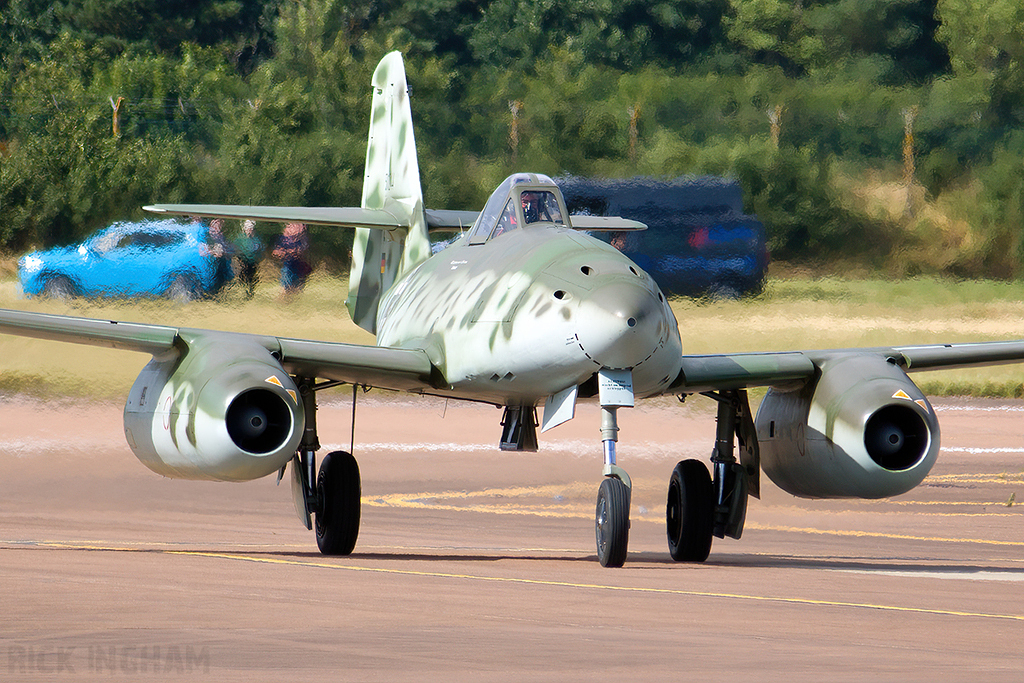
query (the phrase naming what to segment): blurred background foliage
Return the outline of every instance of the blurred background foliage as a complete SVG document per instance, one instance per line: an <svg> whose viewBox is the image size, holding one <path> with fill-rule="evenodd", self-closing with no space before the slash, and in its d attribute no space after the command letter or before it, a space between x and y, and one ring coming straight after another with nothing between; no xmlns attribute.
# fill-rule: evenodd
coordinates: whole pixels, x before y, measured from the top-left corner
<svg viewBox="0 0 1024 683"><path fill-rule="evenodd" d="M356 205L360 199L372 69L388 50L405 52L427 206L478 209L494 186L512 170L610 177L710 174L737 177L745 188L747 208L766 224L773 258L812 266L865 268L897 275L924 273L1019 279L1024 273L1024 41L1024 9L1017 0L615 0L198 0L188 3L154 0L0 0L0 248L13 252L76 241L113 220L141 217L145 202L185 202ZM349 231L318 229L312 233L321 256L340 265L347 261Z"/></svg>

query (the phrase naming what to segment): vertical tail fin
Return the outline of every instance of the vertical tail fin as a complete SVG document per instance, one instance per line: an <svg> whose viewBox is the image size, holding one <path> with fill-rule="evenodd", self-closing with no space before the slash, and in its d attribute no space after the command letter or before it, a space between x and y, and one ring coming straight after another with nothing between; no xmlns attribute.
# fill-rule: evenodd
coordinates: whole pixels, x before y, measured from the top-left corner
<svg viewBox="0 0 1024 683"><path fill-rule="evenodd" d="M404 222L407 228L391 231L357 228L354 240L347 305L354 323L375 334L377 326L377 310L382 295L394 284L395 280L429 257L431 252L427 233L414 134L403 61L400 52L392 52L385 56L377 66L372 79L373 94L361 207L387 210Z"/></svg>

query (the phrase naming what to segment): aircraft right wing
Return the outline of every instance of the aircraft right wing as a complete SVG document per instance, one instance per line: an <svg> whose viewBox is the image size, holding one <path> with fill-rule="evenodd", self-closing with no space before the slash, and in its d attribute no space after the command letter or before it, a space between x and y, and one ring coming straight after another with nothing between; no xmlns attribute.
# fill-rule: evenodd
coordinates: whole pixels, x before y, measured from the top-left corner
<svg viewBox="0 0 1024 683"><path fill-rule="evenodd" d="M424 351L247 334L93 319L0 309L0 333L149 353L155 357L171 353L185 354L189 348L209 343L254 345L266 349L289 374L334 380L378 388L405 391L422 391L433 387L437 372Z"/></svg>

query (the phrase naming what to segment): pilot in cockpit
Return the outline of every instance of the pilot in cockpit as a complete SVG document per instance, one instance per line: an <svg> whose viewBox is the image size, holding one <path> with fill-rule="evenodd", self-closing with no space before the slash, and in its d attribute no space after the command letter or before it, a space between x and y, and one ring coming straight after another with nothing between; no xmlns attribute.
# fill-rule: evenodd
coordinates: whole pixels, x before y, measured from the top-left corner
<svg viewBox="0 0 1024 683"><path fill-rule="evenodd" d="M542 192L524 191L521 195L521 199L524 218L524 222L528 224L540 221L552 221L552 218L545 205L543 196L551 193Z"/></svg>

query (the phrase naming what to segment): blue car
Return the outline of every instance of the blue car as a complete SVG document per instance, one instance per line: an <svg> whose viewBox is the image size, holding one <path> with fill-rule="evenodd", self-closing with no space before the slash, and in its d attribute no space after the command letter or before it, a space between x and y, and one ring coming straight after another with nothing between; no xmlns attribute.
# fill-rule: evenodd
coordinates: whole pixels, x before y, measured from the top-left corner
<svg viewBox="0 0 1024 683"><path fill-rule="evenodd" d="M24 293L29 296L43 295L55 298L66 298L74 296L120 297L166 296L176 300L188 301L214 292L216 285L216 259L204 249L207 239L207 227L200 223L182 224L173 220L116 223L98 232L81 244L30 253L18 259L19 275Z"/></svg>

